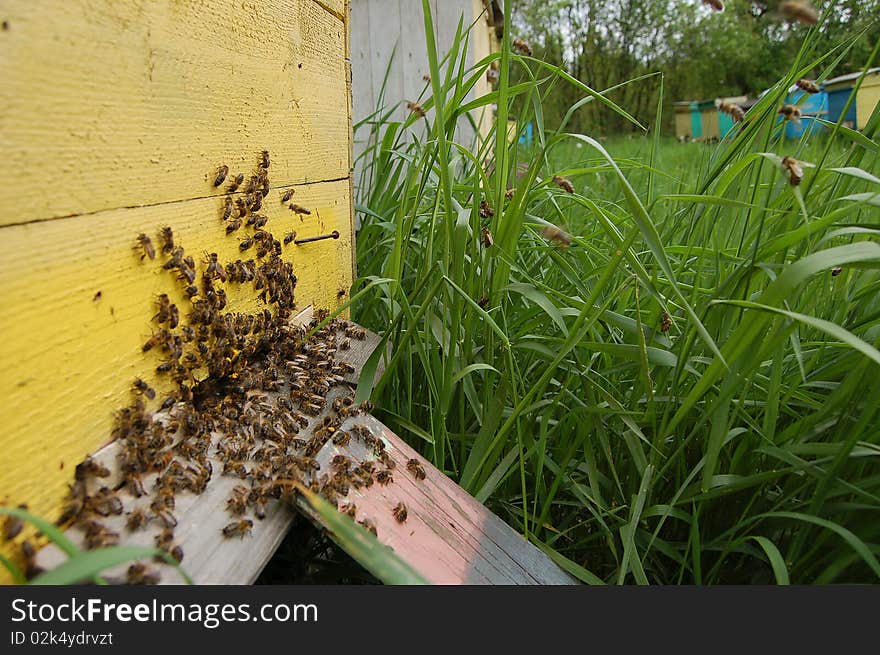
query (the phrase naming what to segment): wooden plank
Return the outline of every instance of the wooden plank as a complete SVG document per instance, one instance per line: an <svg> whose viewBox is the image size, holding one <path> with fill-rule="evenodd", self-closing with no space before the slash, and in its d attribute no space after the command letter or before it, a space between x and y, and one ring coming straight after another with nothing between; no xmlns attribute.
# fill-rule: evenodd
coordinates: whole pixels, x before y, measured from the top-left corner
<svg viewBox="0 0 880 655"><path fill-rule="evenodd" d="M118 208L159 204L220 194L210 183L217 165L225 162L234 171L251 168L253 151L271 149L275 183L284 185L347 178L349 167L349 122L345 64L345 23L335 14L344 12L343 0L318 3L313 0L194 0L187 2L42 0L7 4L3 15L8 27L0 39L0 137L3 151L0 226Z"/></svg>
<svg viewBox="0 0 880 655"><path fill-rule="evenodd" d="M379 540L390 548L430 582L437 584L577 584L575 580L563 571L544 554L423 458L399 437L372 416L359 416L344 423L342 429L351 431L352 424L364 425L375 436L382 439L395 463L392 483L386 486L375 484L368 488L352 489L346 498L357 506L357 521L368 517L376 526ZM356 463L376 457L359 441L354 441L344 449L329 441L315 458L326 468L334 455L343 454ZM417 459L426 473L425 480L417 480L407 468L409 459ZM400 524L391 512L400 501L407 507L407 520Z"/></svg>
<svg viewBox="0 0 880 655"><path fill-rule="evenodd" d="M254 250L239 252L239 234L227 237L220 216L222 201L211 197L148 207L100 212L88 220L68 219L2 228L5 253L0 262L0 284L6 309L0 316L0 358L5 364L5 375L0 378L0 425L4 425L0 437L0 494L13 504L27 503L32 510L54 521L61 512L60 503L72 473L72 466L107 442L113 411L128 402L132 380L142 376L161 393L169 387L152 371L161 361L159 354L141 352L141 346L157 326L151 323L157 294L167 292L184 313L188 304L171 272L162 270L163 257L142 260L133 248L138 232L156 233L161 225L173 226L177 242L200 263L208 252L217 252L221 262L254 256ZM350 287L352 278L349 181L296 186L295 200L312 209L312 216L298 218L277 200L281 189L272 189L262 211L269 219L266 229L280 238L293 228L303 237L339 230L340 238L284 247L283 259L292 261L299 279L296 291L300 306L336 307L343 299L337 293ZM256 311L261 305L252 289L226 284L231 311Z"/></svg>
<svg viewBox="0 0 880 655"><path fill-rule="evenodd" d="M270 504L265 519L257 520L252 517L254 524L252 534L244 539L224 539L221 530L234 518L227 513L226 504L234 487L243 483L239 478L221 475L223 464L216 456L212 454L213 475L204 492L197 496L189 492L178 492L174 513L178 522L175 532L175 543L182 547L184 554L183 567L197 584L250 584L256 579L295 519L295 512L284 503L277 501ZM365 341L352 340L352 349L338 352L337 360L347 362L355 368L355 372L344 376L353 385L364 363L379 342L379 337L368 332ZM108 517L101 520L107 527L123 536L125 545L153 546L159 527L152 525L145 530L130 532L125 529L125 515ZM94 454L94 458L112 471L111 486L120 480L117 458L120 446L115 441ZM54 544L39 551L38 564L47 569L55 567L67 558ZM150 566L161 572L161 584L178 584L185 581L174 568L149 562ZM146 507L147 503L136 499L123 490L118 493L128 511L137 506ZM107 579L123 580L128 564L107 570ZM65 532L75 544L82 546L83 536L79 529L73 528ZM293 321L302 325L312 319L312 312L310 308ZM313 418L302 433L307 434L320 422L325 414ZM157 475L144 477L144 488L151 489ZM336 388L328 395L329 402L342 392L344 388ZM381 375L381 366L376 375Z"/></svg>

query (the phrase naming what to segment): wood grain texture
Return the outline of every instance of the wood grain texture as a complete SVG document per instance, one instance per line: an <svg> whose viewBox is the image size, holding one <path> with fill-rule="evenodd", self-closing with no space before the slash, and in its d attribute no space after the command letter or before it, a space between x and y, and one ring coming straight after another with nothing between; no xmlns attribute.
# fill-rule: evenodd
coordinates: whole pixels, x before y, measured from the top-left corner
<svg viewBox="0 0 880 655"><path fill-rule="evenodd" d="M161 360L158 354L141 352L141 346L151 333L156 294L167 292L184 313L187 304L172 273L162 270L162 257L141 260L134 246L137 233L156 234L160 225L172 225L177 240L199 263L209 251L218 253L221 261L253 257L253 249L241 254L237 235L226 237L220 218L221 201L213 197L149 207L102 212L87 219L75 218L2 228L5 253L0 262L0 287L6 311L0 313L0 359L6 366L0 381L0 453L0 502L27 503L32 510L54 521L60 513L61 502L74 465L107 442L114 410L128 403L133 377L143 377L161 393L167 389L153 371ZM336 292L351 287L351 233L349 181L297 186L294 199L312 209L313 215L299 218L278 201L279 189L271 190L263 210L270 219L265 229L280 237L293 228L301 237L340 231L341 238L284 247L283 259L292 261L298 278L297 297L298 306L336 307L340 302ZM226 284L231 310L255 311L261 306L252 289Z"/></svg>
<svg viewBox="0 0 880 655"><path fill-rule="evenodd" d="M189 492L177 493L175 512L178 522L174 541L184 549L183 568L197 584L250 584L254 582L296 518L296 513L284 503L275 502L270 505L265 520L259 521L250 516L254 524L251 535L242 539L225 539L222 535L222 528L234 519L227 511L226 502L235 486L242 484L242 479L220 475L222 464L217 458L211 458L215 473L203 493L197 496ZM364 363L380 341L378 336L368 332L365 341L353 340L351 350L337 352L337 360L347 362L355 368L355 372L344 377L354 385ZM126 531L124 515L101 520L108 528L119 533L125 545L152 546L159 528L155 527L133 533ZM118 445L114 442L97 451L93 457L113 471L111 480L115 482L119 476L117 459ZM53 568L66 560L66 555L53 544L39 551L38 564L47 569ZM162 572L161 584L180 584L185 581L174 568L150 562L144 562ZM123 490L118 493L129 512L133 507L146 505L145 500L138 501ZM127 564L107 570L107 579L123 580ZM68 529L65 534L76 544L82 546L82 533L77 529ZM308 323L313 316L310 308L294 319L293 323ZM150 489L156 474L144 477L145 487ZM311 419L309 430L323 419L323 413ZM340 392L337 388L331 394L330 399ZM376 374L381 376L381 364Z"/></svg>
<svg viewBox="0 0 880 655"><path fill-rule="evenodd" d="M191 0L184 2L145 0L68 1L39 0L4 4L4 17L9 29L0 32L0 144L4 155L0 168L4 183L0 189L0 226L220 194L209 182L221 162L236 170L252 167L252 152L270 149L275 184L293 184L346 178L350 168L348 92L346 82L344 1L286 0Z"/></svg>

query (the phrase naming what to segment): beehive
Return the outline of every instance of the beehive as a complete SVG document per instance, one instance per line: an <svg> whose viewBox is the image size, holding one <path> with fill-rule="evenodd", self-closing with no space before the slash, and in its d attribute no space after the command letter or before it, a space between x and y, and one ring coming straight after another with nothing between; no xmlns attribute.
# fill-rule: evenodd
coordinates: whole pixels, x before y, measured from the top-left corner
<svg viewBox="0 0 880 655"><path fill-rule="evenodd" d="M75 464L108 441L113 410L129 402L132 379L139 376L163 389L153 372L158 359L140 351L149 335L156 294L166 292L183 308L186 300L156 260L144 259L134 247L139 232L155 237L161 225L172 226L176 242L198 261L215 251L224 262L240 257L237 235L227 236L221 218L225 186L212 186L218 165L250 175L263 149L270 151L272 188L262 210L276 236L295 229L300 238L338 232L340 237L285 247L283 258L294 262L298 306L336 307L353 277L348 0L190 1L44 0L3 5L0 41L2 172L0 227L4 252L0 264L2 355L5 374L0 382L0 503L27 503L32 511L55 520ZM296 215L278 200L281 191L295 189L294 201L311 209L311 216ZM230 289L230 307L254 311L258 299Z"/></svg>

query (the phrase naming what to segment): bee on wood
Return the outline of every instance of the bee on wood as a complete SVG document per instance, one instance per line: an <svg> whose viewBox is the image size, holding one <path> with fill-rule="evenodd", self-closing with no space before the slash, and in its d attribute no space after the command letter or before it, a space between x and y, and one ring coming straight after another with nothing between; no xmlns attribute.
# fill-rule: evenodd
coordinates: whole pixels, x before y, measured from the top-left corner
<svg viewBox="0 0 880 655"><path fill-rule="evenodd" d="M240 241L239 250L243 252L249 249L253 244L253 238L248 237Z"/></svg>
<svg viewBox="0 0 880 655"><path fill-rule="evenodd" d="M227 196L224 202L224 206L221 220L225 221L229 219L232 213L234 206L233 201L231 197Z"/></svg>
<svg viewBox="0 0 880 655"><path fill-rule="evenodd" d="M219 187L225 180L229 170L227 165L221 165L218 169L213 184L214 187Z"/></svg>
<svg viewBox="0 0 880 655"><path fill-rule="evenodd" d="M292 231L287 233L284 237L283 242L286 245L288 245L296 239L296 231Z"/></svg>
<svg viewBox="0 0 880 655"><path fill-rule="evenodd" d="M270 166L270 162L269 151L263 150L261 153L261 158L260 167L267 170Z"/></svg>
<svg viewBox="0 0 880 655"><path fill-rule="evenodd" d="M843 268L840 266L836 266L831 269L831 274L834 278L835 277L839 276L842 272Z"/></svg>
<svg viewBox="0 0 880 655"><path fill-rule="evenodd" d="M744 110L738 105L726 102L721 102L718 106L718 110L732 117L735 122L741 122L744 120L745 114Z"/></svg>
<svg viewBox="0 0 880 655"><path fill-rule="evenodd" d="M532 50L527 42L520 38L514 38L511 45L517 51L524 55L528 56L532 56Z"/></svg>
<svg viewBox="0 0 880 655"><path fill-rule="evenodd" d="M131 495L137 498L147 495L147 493L139 477L135 474L129 474L124 485Z"/></svg>
<svg viewBox="0 0 880 655"><path fill-rule="evenodd" d="M30 540L24 540L21 545L21 553L25 566L25 575L28 580L31 580L45 570L36 564L36 558L37 550Z"/></svg>
<svg viewBox="0 0 880 655"><path fill-rule="evenodd" d="M136 378L132 385L134 394L143 395L151 400L155 398L156 394L154 390L145 382L141 378Z"/></svg>
<svg viewBox="0 0 880 655"><path fill-rule="evenodd" d="M810 2L802 0L787 0L780 3L779 9L783 16L790 21L797 21L807 25L814 25L818 22L819 14Z"/></svg>
<svg viewBox="0 0 880 655"><path fill-rule="evenodd" d="M225 283L227 280L227 276L223 267L219 262L218 253L210 253L207 260L207 264L206 275L211 279L219 279Z"/></svg>
<svg viewBox="0 0 880 655"><path fill-rule="evenodd" d="M782 158L781 165L783 170L787 175L791 186L798 186L802 180L804 175L800 162L792 157L787 156Z"/></svg>
<svg viewBox="0 0 880 655"><path fill-rule="evenodd" d="M229 235L236 231L241 227L242 223L240 218L236 218L228 222L226 226L226 234Z"/></svg>
<svg viewBox="0 0 880 655"><path fill-rule="evenodd" d="M171 336L167 329L163 329L151 336L142 346L142 352L147 352L157 346L161 346L169 342Z"/></svg>
<svg viewBox="0 0 880 655"><path fill-rule="evenodd" d="M111 471L105 466L96 461L90 456L75 467L75 479L78 481L84 481L91 477L104 478L111 476Z"/></svg>
<svg viewBox="0 0 880 655"><path fill-rule="evenodd" d="M337 508L339 512L347 515L353 519L357 518L356 517L356 513L357 509L355 503L346 502L341 505Z"/></svg>
<svg viewBox="0 0 880 655"><path fill-rule="evenodd" d="M174 248L174 240L172 228L168 226L161 228L160 233L161 252L164 254L170 254Z"/></svg>
<svg viewBox="0 0 880 655"><path fill-rule="evenodd" d="M252 531L253 523L250 519L245 519L243 520L237 521L230 523L223 528L222 533L225 538L232 538L237 536L243 539L246 536Z"/></svg>
<svg viewBox="0 0 880 655"><path fill-rule="evenodd" d="M424 480L426 477L426 473L419 460L415 458L408 459L406 466L407 470L418 480Z"/></svg>
<svg viewBox="0 0 880 655"><path fill-rule="evenodd" d="M258 214L251 214L251 220L248 221L253 223L252 224L255 229L260 229L264 227L268 221L268 217L264 215Z"/></svg>
<svg viewBox="0 0 880 655"><path fill-rule="evenodd" d="M392 513L397 522L402 523L406 522L408 513L406 506L403 502L400 502L393 508Z"/></svg>
<svg viewBox="0 0 880 655"><path fill-rule="evenodd" d="M285 191L281 196L281 204L287 203L291 199L295 192L295 189L292 188Z"/></svg>
<svg viewBox="0 0 880 655"><path fill-rule="evenodd" d="M803 78L796 81L796 86L807 93L812 94L816 94L820 92L819 86L813 81Z"/></svg>
<svg viewBox="0 0 880 655"><path fill-rule="evenodd" d="M239 485L233 489L232 494L227 500L226 508L229 513L236 515L243 515L247 509L248 495L249 493L247 487Z"/></svg>
<svg viewBox="0 0 880 655"><path fill-rule="evenodd" d="M95 521L90 521L85 527L85 544L87 549L92 549L115 545L119 543L119 534L110 530L103 525Z"/></svg>
<svg viewBox="0 0 880 655"><path fill-rule="evenodd" d="M375 524L370 518L365 518L357 522L376 537L377 535L377 529Z"/></svg>
<svg viewBox="0 0 880 655"><path fill-rule="evenodd" d="M231 180L227 188L227 193L232 193L236 191L242 183L244 179L244 173L239 173L236 177Z"/></svg>
<svg viewBox="0 0 880 655"><path fill-rule="evenodd" d="M481 234L480 241L483 247L488 248L494 245L494 240L493 236L491 232L486 226L481 229Z"/></svg>
<svg viewBox="0 0 880 655"><path fill-rule="evenodd" d="M380 485L385 486L393 482L393 476L390 471L386 469L387 470L381 470L376 474L375 479Z"/></svg>
<svg viewBox="0 0 880 655"><path fill-rule="evenodd" d="M713 10L717 12L723 12L725 7L722 0L702 0L703 4L707 5Z"/></svg>
<svg viewBox="0 0 880 655"><path fill-rule="evenodd" d="M783 116L785 119L797 124L800 122L801 112L798 107L790 104L783 104L778 111L778 114Z"/></svg>
<svg viewBox="0 0 880 655"><path fill-rule="evenodd" d="M137 237L139 247L143 250L143 254L141 256L141 260L148 256L150 260L155 260L155 250L151 240L146 234L140 233Z"/></svg>
<svg viewBox="0 0 880 655"><path fill-rule="evenodd" d="M7 541L12 540L20 534L24 527L24 523L20 518L9 515L4 519L3 532L3 538ZM22 509L26 509L26 506L18 506Z"/></svg>
<svg viewBox="0 0 880 655"><path fill-rule="evenodd" d="M157 301L157 305L158 309L157 313L153 316L153 320L160 324L166 323L170 320L171 308L171 304L168 295L163 293L158 296Z"/></svg>
<svg viewBox="0 0 880 655"><path fill-rule="evenodd" d="M171 270L182 266L184 257L184 249L178 246L173 249L171 253L170 258L163 266L163 270Z"/></svg>
<svg viewBox="0 0 880 655"><path fill-rule="evenodd" d="M94 303L95 302L99 301L102 297L102 291L98 290L94 295L92 299Z"/></svg>
<svg viewBox="0 0 880 655"><path fill-rule="evenodd" d="M555 175L552 179L554 183L568 193L572 194L575 191L573 186L569 180L559 175Z"/></svg>
<svg viewBox="0 0 880 655"><path fill-rule="evenodd" d="M127 514L126 527L128 531L133 532L142 529L149 521L149 517L145 511L141 508L136 508Z"/></svg>
<svg viewBox="0 0 880 655"><path fill-rule="evenodd" d="M407 102L407 108L410 112L410 113L418 115L420 117L426 117L426 112L420 104L416 102Z"/></svg>
<svg viewBox="0 0 880 655"><path fill-rule="evenodd" d="M161 578L160 574L150 569L143 563L138 562L131 565L128 569L126 575L126 584L131 585L156 585L160 582Z"/></svg>
<svg viewBox="0 0 880 655"><path fill-rule="evenodd" d="M242 218L246 216L248 212L248 207L242 198L237 198L235 202L236 207L239 213L237 218Z"/></svg>
<svg viewBox="0 0 880 655"><path fill-rule="evenodd" d="M251 201L249 206L250 212L257 212L261 209L262 205L262 196L258 194L254 194L256 195L251 196Z"/></svg>
<svg viewBox="0 0 880 655"><path fill-rule="evenodd" d="M168 509L154 509L153 512L155 517L159 519L166 528L175 528L177 525L176 517Z"/></svg>
<svg viewBox="0 0 880 655"><path fill-rule="evenodd" d="M673 324L672 320L669 314L665 311L661 313L660 322L660 328L661 332L665 333L669 331Z"/></svg>
<svg viewBox="0 0 880 655"><path fill-rule="evenodd" d="M542 234L547 240L552 242L559 247L564 249L571 245L572 241L570 235L560 228L556 226L547 226L542 229Z"/></svg>
<svg viewBox="0 0 880 655"><path fill-rule="evenodd" d="M289 205L289 209L295 213L301 215L311 215L312 211L307 208L294 203Z"/></svg>

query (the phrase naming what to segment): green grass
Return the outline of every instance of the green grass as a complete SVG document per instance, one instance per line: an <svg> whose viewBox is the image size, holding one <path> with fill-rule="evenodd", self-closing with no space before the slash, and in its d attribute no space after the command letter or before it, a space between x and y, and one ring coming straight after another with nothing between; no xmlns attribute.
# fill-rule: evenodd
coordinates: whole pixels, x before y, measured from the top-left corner
<svg viewBox="0 0 880 655"><path fill-rule="evenodd" d="M878 111L861 135L832 125L825 138L784 142L775 112L790 83L813 69L827 72L859 35L829 53L814 52L810 35L776 86L750 112L741 133L716 145L681 144L650 131L641 138L599 140L542 123L541 102L561 84L575 85L587 99L627 117L626 108L560 71L508 49L469 68L463 64L469 25L461 25L449 54L436 53L429 16L425 17L432 84L421 104L431 113L397 124L382 109L358 127L358 139L369 138L357 194L359 279L352 304L355 319L386 336L394 352L375 389L363 381L358 395L372 394L379 416L464 487L576 576L593 583L789 583L874 582L880 577L880 226L878 165ZM455 123L468 120L463 110L497 102L499 125L511 114L535 125L535 147L526 150L494 129L488 139L470 144L453 143ZM501 83L488 97L466 102L467 91L497 57ZM801 186L791 187L778 162L785 154L810 163ZM564 226L574 241L562 250L540 234L546 224ZM550 180L556 173L571 179L577 192L568 195ZM481 228L491 230L494 246L481 246ZM658 116L637 116L632 122L656 126ZM489 219L478 213L483 198L495 211ZM673 319L668 333L660 330L662 311ZM631 84L657 84L656 75Z"/></svg>

